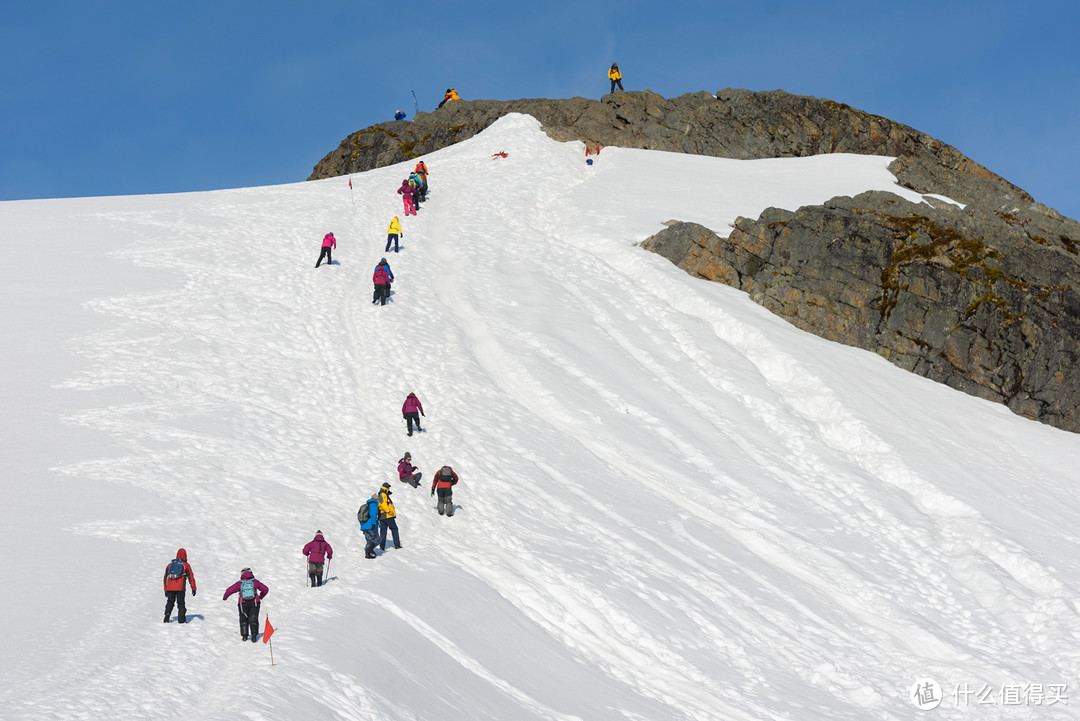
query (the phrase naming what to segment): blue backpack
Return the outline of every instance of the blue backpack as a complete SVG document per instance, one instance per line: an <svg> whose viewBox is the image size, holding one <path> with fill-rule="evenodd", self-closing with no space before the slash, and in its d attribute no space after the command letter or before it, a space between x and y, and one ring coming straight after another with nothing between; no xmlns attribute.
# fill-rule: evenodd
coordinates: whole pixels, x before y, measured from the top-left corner
<svg viewBox="0 0 1080 721"><path fill-rule="evenodd" d="M240 583L240 594L242 599L246 601L256 600L256 592L253 578L251 579L242 579Z"/></svg>
<svg viewBox="0 0 1080 721"><path fill-rule="evenodd" d="M168 568L167 573L168 578L172 580L179 579L184 575L184 564L179 558L175 558L171 562Z"/></svg>

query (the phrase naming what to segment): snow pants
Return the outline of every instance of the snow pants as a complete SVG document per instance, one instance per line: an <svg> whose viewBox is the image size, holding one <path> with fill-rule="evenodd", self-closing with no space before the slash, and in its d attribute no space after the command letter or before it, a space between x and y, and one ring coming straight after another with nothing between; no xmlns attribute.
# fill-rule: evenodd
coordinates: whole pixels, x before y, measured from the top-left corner
<svg viewBox="0 0 1080 721"><path fill-rule="evenodd" d="M396 549L401 547L398 527L396 522L396 518L389 518L387 519L380 519L379 523L380 529L380 549L385 549L386 539L388 530L392 531L392 538Z"/></svg>
<svg viewBox="0 0 1080 721"><path fill-rule="evenodd" d="M378 530L378 526L374 524L369 529L363 529L366 542L365 551L365 555L370 558L375 557L374 549L379 540Z"/></svg>
<svg viewBox="0 0 1080 721"><path fill-rule="evenodd" d="M419 414L417 411L404 414L407 423L408 435L411 436L413 432L413 425L415 422L416 430L419 431L423 430L420 425Z"/></svg>
<svg viewBox="0 0 1080 721"><path fill-rule="evenodd" d="M166 598L167 598L164 615L166 622L171 616L172 611L175 603L178 613L178 623L186 623L186 604L185 602L186 590L180 590L178 591L166 591Z"/></svg>
<svg viewBox="0 0 1080 721"><path fill-rule="evenodd" d="M246 641L249 637L253 639L257 638L259 631L259 618L260 604L256 601L244 601L238 604L240 631L242 636Z"/></svg>
<svg viewBox="0 0 1080 721"><path fill-rule="evenodd" d="M404 215L408 216L410 214L415 215L417 214L414 207L413 201L411 196L403 194Z"/></svg>
<svg viewBox="0 0 1080 721"><path fill-rule="evenodd" d="M452 499L452 488L439 488L437 491L438 504L437 509L440 515L452 516L454 512L454 507Z"/></svg>
<svg viewBox="0 0 1080 721"><path fill-rule="evenodd" d="M372 303L378 303L381 305L385 305L390 295L390 284L374 284L373 299Z"/></svg>
<svg viewBox="0 0 1080 721"><path fill-rule="evenodd" d="M311 587L322 586L323 577L324 563L320 562L308 562L307 567Z"/></svg>
<svg viewBox="0 0 1080 721"><path fill-rule="evenodd" d="M614 92L615 88L617 84L620 90L624 90L621 82L621 78L619 79L615 79L611 80L611 89L609 94Z"/></svg>
<svg viewBox="0 0 1080 721"><path fill-rule="evenodd" d="M386 247L384 252L389 252L392 243L394 247L394 252L398 252L399 248L398 241L399 236L395 233L389 233L387 239Z"/></svg>
<svg viewBox="0 0 1080 721"><path fill-rule="evenodd" d="M325 257L327 264L332 264L331 251L332 250L330 246L323 246L319 258L315 267L319 267Z"/></svg>

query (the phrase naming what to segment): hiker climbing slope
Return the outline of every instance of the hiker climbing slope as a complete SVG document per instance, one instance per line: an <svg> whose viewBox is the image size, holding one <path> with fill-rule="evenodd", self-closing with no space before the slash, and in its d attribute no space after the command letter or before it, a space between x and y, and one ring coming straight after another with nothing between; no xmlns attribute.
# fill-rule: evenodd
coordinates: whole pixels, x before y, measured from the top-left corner
<svg viewBox="0 0 1080 721"><path fill-rule="evenodd" d="M256 578L249 567L244 567L241 572L240 580L230 586L223 595L223 600L227 600L234 592L239 594L237 602L241 637L243 641L256 642L259 631L259 614L261 602L268 593L268 587Z"/></svg>
<svg viewBox="0 0 1080 721"><path fill-rule="evenodd" d="M167 599L163 619L165 623L169 622L174 604L178 610L178 623L186 623L186 605L185 601L186 585L190 583L193 598L196 594L197 589L192 569L188 562L186 550L179 547L175 557L166 568L163 583L165 595Z"/></svg>

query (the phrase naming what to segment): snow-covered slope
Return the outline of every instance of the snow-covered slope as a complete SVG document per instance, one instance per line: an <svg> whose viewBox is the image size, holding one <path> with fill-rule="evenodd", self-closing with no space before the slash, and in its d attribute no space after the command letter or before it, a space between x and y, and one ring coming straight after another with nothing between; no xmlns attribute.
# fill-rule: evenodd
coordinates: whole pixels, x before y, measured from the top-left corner
<svg viewBox="0 0 1080 721"><path fill-rule="evenodd" d="M922 718L908 692L919 678L935 679L945 697L937 718L1073 718L1080 667L1077 606L1080 449L1078 438L903 372L874 356L801 333L727 287L693 279L635 244L673 218L700 222L722 233L736 217L879 188L901 193L882 158L839 156L742 162L609 147L587 168L580 145L554 143L526 116L509 116L475 138L427 157L432 193L417 218L406 218L391 304L372 306L370 281L407 167L386 168L344 179L215 193L2 203L3 443L0 684L4 719L879 719ZM355 510L383 481L393 481L404 547L365 561ZM263 609L275 626L273 667L267 646L240 642L234 601L220 598L245 565L271 588ZM461 474L453 519L438 517L428 491L396 484L396 461L408 449L426 477L446 463ZM163 624L160 575L178 547L187 548L201 593L188 599L189 625ZM336 550L326 586L307 589L301 548L319 528ZM399 408L410 390L425 403L425 432L407 439ZM340 240L333 267L313 268L324 232Z"/></svg>

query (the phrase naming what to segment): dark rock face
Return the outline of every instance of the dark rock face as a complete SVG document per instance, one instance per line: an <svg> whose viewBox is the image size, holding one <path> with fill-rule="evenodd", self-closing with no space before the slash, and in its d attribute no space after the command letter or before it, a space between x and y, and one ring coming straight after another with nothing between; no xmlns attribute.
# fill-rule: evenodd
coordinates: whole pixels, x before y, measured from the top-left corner
<svg viewBox="0 0 1080 721"><path fill-rule="evenodd" d="M560 141L580 140L592 145L650 149L740 159L806 156L841 152L898 157L892 168L901 183L919 192L943 194L965 203L980 202L1001 209L1032 201L1028 195L945 144L908 127L836 102L778 91L766 92L726 89L715 94L700 92L668 99L651 92L618 92L599 101L583 98L555 100L547 99L452 101L432 113L418 113L412 121L387 121L352 134L316 165L309 179L313 180L367 170L408 160L472 137L504 115L514 112L529 114L538 119L549 136Z"/></svg>
<svg viewBox="0 0 1080 721"><path fill-rule="evenodd" d="M1080 296L1075 289L1080 279L1080 224L1035 207L1020 215L946 204L915 204L888 193L871 192L789 212L770 208L758 220L740 218L727 240L699 225L679 222L643 242L641 246L662 255L694 275L741 288L760 304L799 327L829 339L877 352L898 366L969 393L1005 404L1018 414L1075 432L1080 431Z"/></svg>

